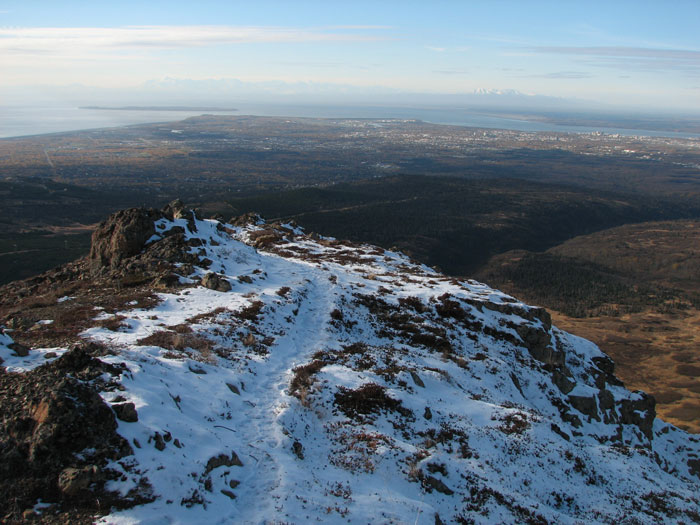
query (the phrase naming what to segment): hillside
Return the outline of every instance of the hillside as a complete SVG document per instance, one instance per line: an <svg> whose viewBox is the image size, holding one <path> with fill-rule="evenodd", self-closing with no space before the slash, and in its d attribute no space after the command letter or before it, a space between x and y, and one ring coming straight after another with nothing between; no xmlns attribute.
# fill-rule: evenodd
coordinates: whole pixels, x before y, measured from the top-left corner
<svg viewBox="0 0 700 525"><path fill-rule="evenodd" d="M228 224L199 218L176 203L161 210L133 209L117 213L97 227L88 257L33 279L7 284L0 295L1 342L0 397L3 419L0 437L4 521L40 520L46 523L89 523L98 515L103 523L308 522L391 523L525 523L700 522L700 440L656 418L653 397L626 390L614 374L614 363L593 344L553 327L548 313L477 282L447 277L396 252L303 233L294 223L267 224L250 215Z"/></svg>
<svg viewBox="0 0 700 525"><path fill-rule="evenodd" d="M441 176L395 175L373 180L320 188L306 188L229 200L226 205L202 203L204 209L226 215L256 212L266 217L295 220L309 229L327 235L397 248L432 266L437 266L448 274L468 276L487 263L490 257L513 249L546 250L574 237L626 224L652 220L685 218L697 216L700 210L686 201L590 190L569 186L512 179L490 180L471 180Z"/></svg>
<svg viewBox="0 0 700 525"><path fill-rule="evenodd" d="M700 358L698 354L700 315L699 259L700 222L688 220L643 223L618 227L571 239L542 253L515 251L495 256L479 273L477 277L518 296L551 309L558 324L595 342L617 362L619 375L631 386L652 393L660 404L656 408L664 418L690 431L700 432Z"/></svg>

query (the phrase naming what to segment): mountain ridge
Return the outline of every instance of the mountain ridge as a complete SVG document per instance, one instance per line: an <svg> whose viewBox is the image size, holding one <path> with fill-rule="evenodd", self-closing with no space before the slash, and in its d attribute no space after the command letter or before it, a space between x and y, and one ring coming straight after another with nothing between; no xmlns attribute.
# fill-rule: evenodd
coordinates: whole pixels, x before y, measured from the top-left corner
<svg viewBox="0 0 700 525"><path fill-rule="evenodd" d="M220 522L263 523L272 518L286 522L465 523L519 522L536 523L606 523L628 519L643 523L699 521L700 440L655 418L654 399L641 392L628 392L614 375L614 363L593 344L552 327L548 313L480 283L448 277L395 252L306 233L292 223L267 224L254 214L228 222L201 219L177 201L162 210L133 209L115 213L95 230L90 256L37 278L3 287L0 384L61 366L96 393L113 416L115 434L128 443L115 453L76 449L61 466L50 499L1 509L9 522L19 515L51 523L51 516L103 515L103 523ZM41 399L24 401L25 430L33 444L42 433ZM17 462L31 462L32 456L5 434L0 451L16 450ZM111 507L95 507L101 496Z"/></svg>

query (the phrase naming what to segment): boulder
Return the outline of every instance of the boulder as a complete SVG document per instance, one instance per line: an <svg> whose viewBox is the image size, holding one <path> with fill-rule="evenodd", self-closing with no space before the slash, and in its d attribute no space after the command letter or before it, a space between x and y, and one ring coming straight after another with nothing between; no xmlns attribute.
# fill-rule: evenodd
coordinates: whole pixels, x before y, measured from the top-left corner
<svg viewBox="0 0 700 525"><path fill-rule="evenodd" d="M88 489L91 483L98 478L99 470L97 466L93 465L82 468L66 468L59 474L58 481L58 487L64 495L71 497L76 496Z"/></svg>
<svg viewBox="0 0 700 525"><path fill-rule="evenodd" d="M119 403L112 405L112 409L113 409L118 419L125 422L134 422L138 421L138 415L134 403Z"/></svg>
<svg viewBox="0 0 700 525"><path fill-rule="evenodd" d="M223 292L227 292L231 290L231 285L226 278L215 273L209 271L204 277L201 282L202 286L217 291Z"/></svg>
<svg viewBox="0 0 700 525"><path fill-rule="evenodd" d="M21 344L16 342L14 342L6 346L12 350L13 350L16 355L20 357L25 357L29 355L29 348L24 345Z"/></svg>
<svg viewBox="0 0 700 525"><path fill-rule="evenodd" d="M213 457L208 460L205 470L205 475L209 474L213 470L222 466L230 467L233 466L237 466L242 467L243 465L241 461L235 452L231 451L230 455L223 454L223 453Z"/></svg>
<svg viewBox="0 0 700 525"><path fill-rule="evenodd" d="M292 446L292 450L298 459L303 460L304 458L303 445L297 440L295 440Z"/></svg>
<svg viewBox="0 0 700 525"><path fill-rule="evenodd" d="M418 387L425 388L425 384L424 383L418 374L414 371L410 371L410 374L413 381Z"/></svg>

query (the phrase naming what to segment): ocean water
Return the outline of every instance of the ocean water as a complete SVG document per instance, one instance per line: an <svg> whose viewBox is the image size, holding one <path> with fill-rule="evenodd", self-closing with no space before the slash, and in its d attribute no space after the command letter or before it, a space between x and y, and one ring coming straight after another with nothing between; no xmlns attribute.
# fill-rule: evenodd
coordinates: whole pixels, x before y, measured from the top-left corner
<svg viewBox="0 0 700 525"><path fill-rule="evenodd" d="M650 136L684 138L700 138L700 134L604 127L567 126L478 114L465 109L455 108L352 107L348 106L321 106L244 104L236 106L238 111L208 111L209 114L329 118L382 118L417 119L432 123L484 128L534 132L554 132L585 133L598 132L631 136ZM189 117L201 115L202 111L105 110L70 107L16 107L0 106L0 138L4 138L151 123L179 121Z"/></svg>
<svg viewBox="0 0 700 525"><path fill-rule="evenodd" d="M83 109L75 107L29 107L25 106L13 107L0 107L0 138L35 135L71 131L112 127L160 122L178 121L193 116L199 115L203 112L173 111L121 110L105 110ZM230 112L221 112L221 114L234 114Z"/></svg>

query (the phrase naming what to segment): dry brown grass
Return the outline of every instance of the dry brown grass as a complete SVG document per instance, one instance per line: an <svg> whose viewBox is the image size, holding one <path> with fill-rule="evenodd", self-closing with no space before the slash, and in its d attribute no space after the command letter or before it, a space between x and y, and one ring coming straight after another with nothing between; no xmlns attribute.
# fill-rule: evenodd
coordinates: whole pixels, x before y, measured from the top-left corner
<svg viewBox="0 0 700 525"><path fill-rule="evenodd" d="M128 327L123 321L127 318L122 315L116 315L107 319L101 320L96 323L97 326L100 326L114 332L118 331L122 328Z"/></svg>
<svg viewBox="0 0 700 525"><path fill-rule="evenodd" d="M288 293L292 290L290 289L292 288L285 286L276 291L276 294L281 297L287 297Z"/></svg>
<svg viewBox="0 0 700 525"><path fill-rule="evenodd" d="M172 351L176 350L181 352L185 352L189 350L197 351L203 358L210 358L214 345L212 341L200 335L189 333L180 333L169 331L158 331L147 337L138 340L136 344L144 346L157 346L166 350Z"/></svg>
<svg viewBox="0 0 700 525"><path fill-rule="evenodd" d="M311 387L314 381L314 377L326 364L326 362L316 359L309 363L297 367L293 369L294 374L290 383L290 387L289 391L291 395L299 399L303 406L308 406L308 395Z"/></svg>
<svg viewBox="0 0 700 525"><path fill-rule="evenodd" d="M218 307L208 312L201 313L187 319L187 323L194 324L212 320L213 319L220 314L225 312L228 310L224 307Z"/></svg>
<svg viewBox="0 0 700 525"><path fill-rule="evenodd" d="M657 400L656 411L661 418L691 432L700 433L700 357L697 350L700 346L700 310L688 310L662 315L649 311L624 315L619 317L572 318L552 311L553 323L565 330L593 341L616 362L616 375L623 380L627 388L643 390L655 396Z"/></svg>
<svg viewBox="0 0 700 525"><path fill-rule="evenodd" d="M264 305L261 301L255 301L234 314L238 319L245 321L249 321L253 322L257 320L258 316L263 309Z"/></svg>
<svg viewBox="0 0 700 525"><path fill-rule="evenodd" d="M401 401L388 396L386 392L386 388L375 383L366 383L356 389L350 389L340 386L334 397L334 403L346 416L352 419L360 419L364 416L384 411L398 412L407 416L410 411L402 406Z"/></svg>

